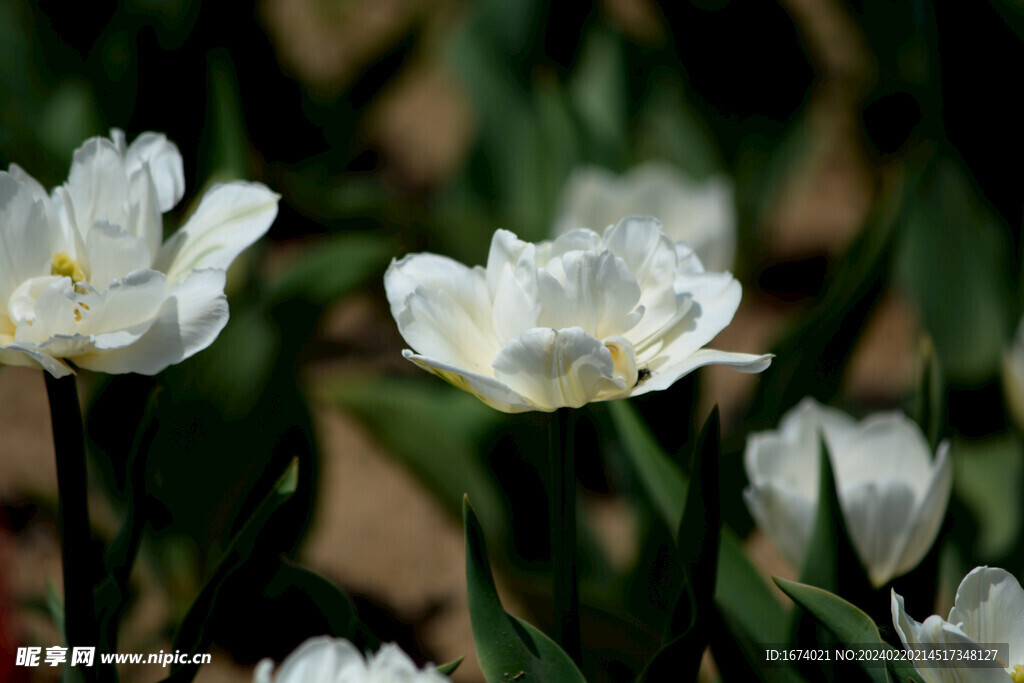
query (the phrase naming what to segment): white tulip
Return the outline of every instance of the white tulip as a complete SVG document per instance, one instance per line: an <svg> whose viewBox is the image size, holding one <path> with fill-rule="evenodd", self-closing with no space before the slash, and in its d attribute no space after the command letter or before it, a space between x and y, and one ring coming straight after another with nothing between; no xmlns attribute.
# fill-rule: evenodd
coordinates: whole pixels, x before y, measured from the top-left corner
<svg viewBox="0 0 1024 683"><path fill-rule="evenodd" d="M749 509L757 524L772 538L782 554L796 567L802 567L817 511L819 487L820 439L823 434L830 454L839 501L851 541L873 584L877 587L913 569L928 552L942 524L952 485L951 463L947 443L941 444L933 461L926 441L917 425L899 412L875 414L858 423L842 412L822 406L809 397L784 416L778 430L751 434L745 450L745 465L750 484L743 493Z"/></svg>
<svg viewBox="0 0 1024 683"><path fill-rule="evenodd" d="M384 644L376 654L370 654L365 658L348 640L324 636L309 638L287 656L275 673L272 660L264 659L257 666L254 673L254 683L438 683L451 680L429 665L423 669L418 669L409 657L395 644Z"/></svg>
<svg viewBox="0 0 1024 683"><path fill-rule="evenodd" d="M1009 645L1008 661L998 661L999 667L985 668L963 666L962 662L951 661L943 666L918 666L915 662L915 667L926 683L949 683L961 681L1024 683L1024 591L1018 581L1006 571L997 568L977 567L964 578L957 591L954 604L947 621L936 615L930 616L921 624L906 614L903 597L891 591L891 610L893 623L904 645L910 650L922 646L944 646L962 649L987 650L984 646L1005 643Z"/></svg>
<svg viewBox="0 0 1024 683"><path fill-rule="evenodd" d="M76 150L67 182L48 195L41 185L15 164L0 174L0 364L40 367L58 377L73 373L73 366L102 372L154 374L211 345L228 320L228 305L224 295L225 271L238 254L266 232L276 215L278 196L261 184L238 181L210 187L185 225L164 243L162 215L180 201L184 191L183 161L176 147L161 134L143 133L128 147L122 132L114 129L112 139L93 137Z"/></svg>
<svg viewBox="0 0 1024 683"><path fill-rule="evenodd" d="M732 269L735 257L737 225L732 183L726 176L715 176L703 181L696 180L665 161L651 161L636 166L620 177L600 167L582 167L573 171L560 197L554 231L556 236L581 227L600 229L615 223L623 216L649 214L659 216L666 233L673 241L683 241L693 248L706 268L712 272Z"/></svg>
<svg viewBox="0 0 1024 683"><path fill-rule="evenodd" d="M730 323L741 299L741 285L728 273L705 272L699 258L683 243L672 243L655 218L629 217L605 231L604 236L587 229L573 230L552 242L526 243L504 229L494 234L486 267L469 268L449 258L432 254L413 254L391 264L385 276L386 295L403 338L415 351L406 349L403 356L468 392L504 412L549 411L662 390L702 365L724 364L745 372L759 372L768 366L772 356L723 352L702 348Z"/></svg>

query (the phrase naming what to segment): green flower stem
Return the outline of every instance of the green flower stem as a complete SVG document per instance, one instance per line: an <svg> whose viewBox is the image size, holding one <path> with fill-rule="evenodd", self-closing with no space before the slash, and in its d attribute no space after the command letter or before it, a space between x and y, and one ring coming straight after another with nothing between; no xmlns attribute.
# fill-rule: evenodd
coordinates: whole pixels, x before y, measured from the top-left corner
<svg viewBox="0 0 1024 683"><path fill-rule="evenodd" d="M83 436L82 419L74 375L56 378L44 371L49 401L56 456L59 502L59 524L61 537L65 616L65 634L69 663L72 647L96 647L99 635L89 563L91 534L87 501L87 472ZM96 680L97 667L78 667L74 668L81 680L88 682Z"/></svg>
<svg viewBox="0 0 1024 683"><path fill-rule="evenodd" d="M551 414L549 459L551 470L551 479L549 492L553 581L554 639L578 666L581 661L580 607L577 573L576 487L573 438L574 426L574 412L570 409L561 409Z"/></svg>

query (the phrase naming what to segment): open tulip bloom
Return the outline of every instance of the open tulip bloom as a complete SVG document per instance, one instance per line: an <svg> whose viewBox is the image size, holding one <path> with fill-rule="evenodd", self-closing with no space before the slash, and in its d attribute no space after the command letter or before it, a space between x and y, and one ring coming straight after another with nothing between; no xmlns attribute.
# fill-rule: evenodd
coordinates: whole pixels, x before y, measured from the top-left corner
<svg viewBox="0 0 1024 683"><path fill-rule="evenodd" d="M942 524L951 489L952 475L947 443L941 444L934 460L918 426L900 413L880 413L858 423L838 410L827 408L808 398L784 416L778 430L751 434L745 452L745 465L750 484L744 493L748 508L761 529L771 537L782 554L796 567L802 567L816 514L819 489L820 443L822 435L826 442L836 480L836 489L851 541L872 583L878 587L914 568L928 552Z"/></svg>
<svg viewBox="0 0 1024 683"><path fill-rule="evenodd" d="M744 372L760 372L768 366L772 356L724 352L704 348L732 319L741 299L741 287L730 273L706 272L691 248L666 236L655 218L628 217L600 234L588 229L573 230L551 242L527 243L506 230L497 230L492 240L486 267L470 267L436 254L413 254L391 264L384 278L391 311L405 340L413 349L403 351L406 358L476 396L492 407L505 412L546 411L638 395L667 388L678 379L704 365L723 364Z"/></svg>
<svg viewBox="0 0 1024 683"><path fill-rule="evenodd" d="M0 363L43 368L55 377L71 374L73 365L102 372L154 374L211 345L228 320L228 306L224 295L225 271L238 254L266 232L276 215L278 196L261 184L237 181L210 187L187 222L166 243L163 239L162 215L178 203L184 192L183 162L177 148L161 134L143 133L129 147L122 132L114 129L111 139L93 137L76 150L67 182L48 195L42 186L16 165L0 175Z"/></svg>
<svg viewBox="0 0 1024 683"><path fill-rule="evenodd" d="M892 591L891 596L891 608L893 623L904 645L910 649L921 646L947 646L962 649L982 650L997 644L1009 644L1009 661L998 661L999 667L987 668L967 667L961 662L952 661L939 666L915 666L926 683L942 683L958 681L1003 682L1024 683L1024 591L1018 581L1008 572L997 568L977 567L964 578L957 591L953 608L945 620L937 615L930 616L921 624L906 614L903 597Z"/></svg>
<svg viewBox="0 0 1024 683"><path fill-rule="evenodd" d="M384 644L376 654L364 656L348 640L326 636L312 637L303 643L285 659L275 673L272 660L266 659L259 663L254 674L254 683L441 683L450 680L430 666L419 670L410 658L395 644Z"/></svg>

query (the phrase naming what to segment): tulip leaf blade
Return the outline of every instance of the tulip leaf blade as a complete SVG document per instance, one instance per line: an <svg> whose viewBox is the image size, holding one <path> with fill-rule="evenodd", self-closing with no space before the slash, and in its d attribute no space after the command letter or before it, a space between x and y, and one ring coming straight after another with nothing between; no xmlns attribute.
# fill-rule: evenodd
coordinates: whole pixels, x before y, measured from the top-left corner
<svg viewBox="0 0 1024 683"><path fill-rule="evenodd" d="M465 655L454 660L436 667L438 673L449 676L457 670L464 660Z"/></svg>
<svg viewBox="0 0 1024 683"><path fill-rule="evenodd" d="M658 514L672 531L678 529L687 496L687 478L661 447L634 407L625 400L608 402L609 412L625 451Z"/></svg>
<svg viewBox="0 0 1024 683"><path fill-rule="evenodd" d="M775 577L774 581L784 593L831 632L841 644L851 646L876 645L885 651L896 650L883 641L877 627L868 615L851 603L828 591L817 587ZM922 683L921 677L911 664L886 656L886 669L864 666L864 671L875 681L890 681L889 673L898 681L912 681Z"/></svg>
<svg viewBox="0 0 1024 683"><path fill-rule="evenodd" d="M491 683L504 683L509 680L526 681L557 681L567 683L584 683L585 679L567 654L547 636L530 624L507 613L502 607L490 569L483 530L469 502L468 497L464 497L463 508L466 542L466 567L470 617L479 660L487 681Z"/></svg>
<svg viewBox="0 0 1024 683"><path fill-rule="evenodd" d="M819 435L819 488L817 512L808 545L808 552L800 571L801 582L840 594L863 596L871 592L871 586L857 553L852 544L840 503L829 449L823 435Z"/></svg>
<svg viewBox="0 0 1024 683"><path fill-rule="evenodd" d="M333 637L344 637L351 640L355 631L356 617L355 607L349 597L329 580L319 574L282 557L273 577L266 586L264 596L271 599L280 599L294 603L299 597L307 599L310 603L316 605L320 614L325 619L327 628Z"/></svg>
<svg viewBox="0 0 1024 683"><path fill-rule="evenodd" d="M756 648L760 643L787 641L788 615L771 592L768 585L744 553L740 539L727 527L721 527L714 600L722 619L728 624L750 667L755 670L758 664ZM622 400L607 403L625 453L635 469L645 492L664 524L674 530L678 529L687 497L688 480L678 466L665 452L632 406ZM772 669L783 680L798 680L792 669ZM713 650L726 645L716 640L712 644Z"/></svg>
<svg viewBox="0 0 1024 683"><path fill-rule="evenodd" d="M638 680L644 683L674 679L695 680L703 653L708 643L708 627L714 599L720 536L719 503L720 420L717 405L705 422L692 453L689 488L676 540L683 581L667 627L663 646L646 665Z"/></svg>
<svg viewBox="0 0 1024 683"><path fill-rule="evenodd" d="M292 497L298 487L299 475L298 458L294 458L269 493L265 496L239 532L232 540L213 573L203 586L182 620L174 640L174 649L194 653L205 652L209 646L211 637L209 626L224 587L248 561L261 543L261 534L277 513ZM167 681L175 683L187 683L193 680L198 670L198 665L175 664Z"/></svg>

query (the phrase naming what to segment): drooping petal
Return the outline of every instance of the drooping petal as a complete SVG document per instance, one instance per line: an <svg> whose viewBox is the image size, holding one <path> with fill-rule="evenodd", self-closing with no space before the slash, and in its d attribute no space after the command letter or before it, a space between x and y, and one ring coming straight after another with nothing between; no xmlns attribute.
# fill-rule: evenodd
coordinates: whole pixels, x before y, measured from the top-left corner
<svg viewBox="0 0 1024 683"><path fill-rule="evenodd" d="M112 282L138 270L149 269L151 261L149 249L144 239L130 233L123 227L112 224L102 218L97 220L88 235L86 248L90 270L89 281L96 289L101 291L107 288Z"/></svg>
<svg viewBox="0 0 1024 683"><path fill-rule="evenodd" d="M265 234L276 216L279 196L262 184L238 181L212 186L205 194L196 210L179 231L164 244L156 260L156 268L166 273L171 284L182 281L194 270L211 268L225 270L243 250Z"/></svg>
<svg viewBox="0 0 1024 683"><path fill-rule="evenodd" d="M604 344L576 326L565 329L536 328L529 330L503 347L496 357L493 365L495 378L532 403L540 410L552 411L560 407L580 407L588 402L607 396L622 394L627 388L622 381L616 379L612 354Z"/></svg>
<svg viewBox="0 0 1024 683"><path fill-rule="evenodd" d="M1024 590L1016 579L1002 568L978 567L968 573L958 588L954 605L950 612L949 621L957 625L977 643L1009 643L1010 662L1006 662L1008 670L1013 671L1013 665L1024 664Z"/></svg>
<svg viewBox="0 0 1024 683"><path fill-rule="evenodd" d="M948 442L943 442L938 449L928 481L928 485L923 495L918 501L907 537L907 543L897 564L894 575L899 576L913 569L925 556L935 540L944 520L952 487L952 466Z"/></svg>
<svg viewBox="0 0 1024 683"><path fill-rule="evenodd" d="M228 304L224 295L225 271L216 269L193 271L182 283L172 287L149 328L137 341L126 347L109 350L98 350L75 359L76 364L87 369L115 374L133 372L149 375L157 374L171 364L178 363L210 345L226 324L228 317Z"/></svg>
<svg viewBox="0 0 1024 683"><path fill-rule="evenodd" d="M709 349L700 349L682 360L666 367L649 368L652 374L648 379L639 383L628 395L637 396L653 391L666 389L682 377L701 367L712 364L723 365L744 373L759 373L770 365L773 355L767 353L762 355L728 352Z"/></svg>
<svg viewBox="0 0 1024 683"><path fill-rule="evenodd" d="M69 176L65 186L71 201L75 223L84 239L88 240L88 234L96 220L102 218L113 224L124 227L127 222L127 204L128 176L125 169L124 161L114 143L107 138L95 137L88 140L75 151Z"/></svg>
<svg viewBox="0 0 1024 683"><path fill-rule="evenodd" d="M767 482L750 486L744 490L744 498L751 514L758 526L770 536L782 555L796 568L800 568L803 564L817 509L816 500L808 497L804 494L778 482Z"/></svg>
<svg viewBox="0 0 1024 683"><path fill-rule="evenodd" d="M139 135L131 144L124 153L127 174L131 176L144 166L148 165L156 191L160 213L166 213L180 201L184 194L184 180L183 161L177 146L162 134L151 132L146 132Z"/></svg>
<svg viewBox="0 0 1024 683"><path fill-rule="evenodd" d="M533 404L494 377L477 373L431 358L416 354L406 348L402 356L458 388L472 393L489 406L503 412L518 413L538 410L537 406Z"/></svg>
<svg viewBox="0 0 1024 683"><path fill-rule="evenodd" d="M914 492L908 482L889 478L870 481L863 481L850 485L840 482L839 498L850 539L874 587L884 586L894 575L895 569L905 545L910 522L915 506ZM838 459L833 455L833 464Z"/></svg>
<svg viewBox="0 0 1024 683"><path fill-rule="evenodd" d="M15 343L0 347L0 365L18 366L43 369L55 377L62 377L73 373L70 367L60 360L40 350L27 345Z"/></svg>

